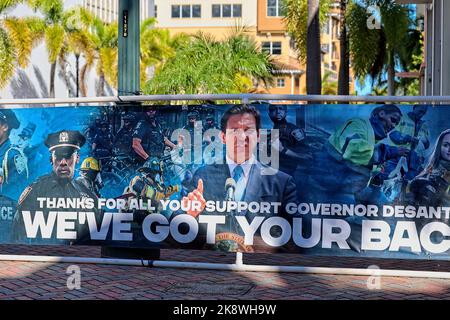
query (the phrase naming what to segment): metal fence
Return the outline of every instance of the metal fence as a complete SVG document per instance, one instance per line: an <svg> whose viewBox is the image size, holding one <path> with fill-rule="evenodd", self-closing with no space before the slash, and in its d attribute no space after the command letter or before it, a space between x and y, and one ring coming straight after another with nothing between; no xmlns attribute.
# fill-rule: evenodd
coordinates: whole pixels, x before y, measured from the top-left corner
<svg viewBox="0 0 450 320"><path fill-rule="evenodd" d="M180 94L178 95L146 95L124 96L94 97L68 98L18 99L0 99L0 106L14 105L17 108L25 107L28 108L33 106L52 105L84 104L93 103L99 104L104 103L122 103L145 102L178 101L240 101L244 103L248 103L258 101L264 101L268 102L275 101L282 101L310 103L373 103L416 103L437 104L450 103L450 96L350 96L328 95L292 95L270 94Z"/></svg>
<svg viewBox="0 0 450 320"><path fill-rule="evenodd" d="M0 108L7 106L14 106L14 108L24 108L41 107L45 105L53 106L64 105L119 103L177 101L239 101L246 103L262 101L267 102L278 102L283 101L309 103L419 103L438 105L450 102L450 96L349 96L327 95L290 95L268 94L197 94L188 95L145 95L100 97L25 99L0 99ZM354 275L360 275L369 276L373 275L373 271L366 269L317 267L287 266L247 265L243 263L243 253L239 252L236 255L236 262L232 264L204 263L195 262L163 261L116 259L71 257L8 255L0 255L0 261L41 261L59 263L96 263L118 265L133 265L137 266L206 269L215 270L276 272L287 272L329 274ZM409 270L377 270L377 276L394 276L440 278L450 279L450 272L417 271Z"/></svg>

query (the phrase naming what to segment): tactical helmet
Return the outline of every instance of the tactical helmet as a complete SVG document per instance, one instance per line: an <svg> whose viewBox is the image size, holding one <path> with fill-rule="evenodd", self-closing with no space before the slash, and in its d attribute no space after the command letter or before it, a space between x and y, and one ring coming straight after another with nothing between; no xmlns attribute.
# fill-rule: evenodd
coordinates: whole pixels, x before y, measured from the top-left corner
<svg viewBox="0 0 450 320"><path fill-rule="evenodd" d="M127 112L122 112L121 116L122 120L127 121L133 121L135 120L135 116L131 113Z"/></svg>
<svg viewBox="0 0 450 320"><path fill-rule="evenodd" d="M91 170L94 171L99 171L101 170L101 166L98 160L93 157L88 157L83 161L81 165L80 170L85 171Z"/></svg>
<svg viewBox="0 0 450 320"><path fill-rule="evenodd" d="M190 111L187 116L189 118L190 118L194 117L198 119L200 116L199 112L195 110L194 111Z"/></svg>
<svg viewBox="0 0 450 320"><path fill-rule="evenodd" d="M150 174L154 174L161 173L163 169L163 162L156 157L150 157L144 164L144 165L137 170L139 173Z"/></svg>

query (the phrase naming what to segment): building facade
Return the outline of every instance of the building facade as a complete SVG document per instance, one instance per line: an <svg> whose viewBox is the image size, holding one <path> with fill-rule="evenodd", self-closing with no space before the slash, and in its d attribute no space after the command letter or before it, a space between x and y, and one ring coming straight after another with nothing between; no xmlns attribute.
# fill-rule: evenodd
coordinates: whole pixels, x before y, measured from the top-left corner
<svg viewBox="0 0 450 320"><path fill-rule="evenodd" d="M99 18L103 21L109 23L117 21L118 17L118 12L119 0L83 0L83 7L91 11L95 16ZM140 15L141 21L154 16L154 7L153 0L140 0Z"/></svg>
<svg viewBox="0 0 450 320"><path fill-rule="evenodd" d="M167 29L173 34L180 33L194 34L200 31L211 34L218 40L225 38L236 29L241 29L254 38L260 47L270 53L279 70L274 85L269 88L259 86L255 87L255 92L261 93L284 94L306 94L306 66L299 62L293 39L289 36L285 25L282 4L282 0L149 0L145 1L141 0L141 20L155 15L157 21L157 27ZM322 31L322 76L327 72L329 81L337 81L339 64L339 37L340 27L339 6L337 1L332 7L326 23ZM116 20L118 15L118 0L84 0L84 6L93 12L105 22L110 22Z"/></svg>

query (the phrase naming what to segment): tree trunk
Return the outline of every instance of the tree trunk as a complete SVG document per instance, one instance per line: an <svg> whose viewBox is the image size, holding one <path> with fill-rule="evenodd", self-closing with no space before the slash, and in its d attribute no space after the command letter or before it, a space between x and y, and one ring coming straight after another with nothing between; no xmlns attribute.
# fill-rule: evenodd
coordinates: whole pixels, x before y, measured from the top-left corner
<svg viewBox="0 0 450 320"><path fill-rule="evenodd" d="M79 68L79 62L80 56L79 54L75 54L76 64L76 97L79 97L80 87L80 78L79 73L80 75Z"/></svg>
<svg viewBox="0 0 450 320"><path fill-rule="evenodd" d="M393 59L393 55L390 53L388 68L388 95L390 96L394 96L395 94L395 67L394 63L395 63Z"/></svg>
<svg viewBox="0 0 450 320"><path fill-rule="evenodd" d="M345 19L347 0L340 0L340 11L341 17L340 21L341 25L340 40L340 64L339 68L338 89L338 95L349 95L349 84L350 80L349 69L349 55L347 35L346 18Z"/></svg>
<svg viewBox="0 0 450 320"><path fill-rule="evenodd" d="M321 59L320 36L319 1L320 0L308 0L308 19L307 42L307 64L306 68L307 94L321 94Z"/></svg>
<svg viewBox="0 0 450 320"><path fill-rule="evenodd" d="M98 97L102 97L105 96L105 89L104 91L105 85L105 77L103 73L100 73L99 78L99 82L98 86L97 95Z"/></svg>
<svg viewBox="0 0 450 320"><path fill-rule="evenodd" d="M55 98L55 81L56 65L56 61L51 64L50 75L50 86L49 97L51 98Z"/></svg>
<svg viewBox="0 0 450 320"><path fill-rule="evenodd" d="M89 69L88 66L87 62L81 69L80 74L80 92L82 97L86 97L88 92L87 93L86 79L87 73Z"/></svg>

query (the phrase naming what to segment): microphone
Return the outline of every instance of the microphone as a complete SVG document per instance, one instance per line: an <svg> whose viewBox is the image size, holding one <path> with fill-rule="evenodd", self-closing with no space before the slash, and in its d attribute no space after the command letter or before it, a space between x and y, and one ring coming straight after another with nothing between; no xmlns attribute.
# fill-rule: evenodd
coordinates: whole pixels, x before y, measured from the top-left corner
<svg viewBox="0 0 450 320"><path fill-rule="evenodd" d="M228 201L234 201L235 197L234 192L235 194L236 184L236 183L234 179L232 178L228 178L225 183L225 193L226 191L225 200Z"/></svg>

